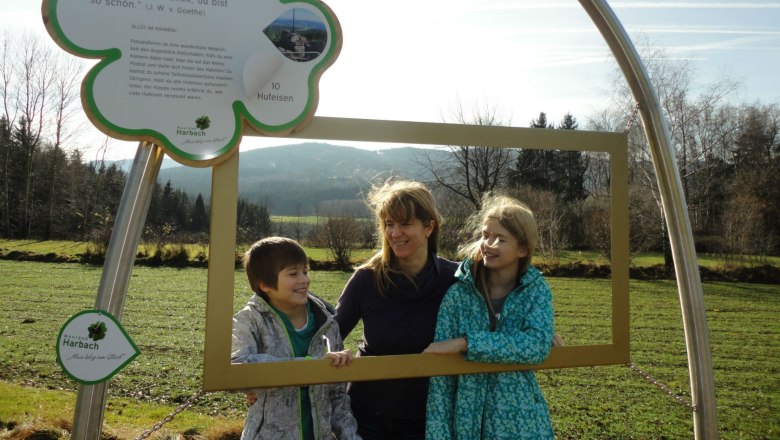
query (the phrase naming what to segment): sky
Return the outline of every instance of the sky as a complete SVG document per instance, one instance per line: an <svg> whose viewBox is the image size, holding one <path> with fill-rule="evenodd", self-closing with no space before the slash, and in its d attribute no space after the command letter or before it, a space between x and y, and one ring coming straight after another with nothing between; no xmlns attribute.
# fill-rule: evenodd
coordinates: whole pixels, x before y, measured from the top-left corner
<svg viewBox="0 0 780 440"><path fill-rule="evenodd" d="M551 122L559 122L568 111L586 128L588 118L607 105L617 67L603 39L578 1L476 0L398 0L379 2L372 0L326 0L342 27L343 46L337 61L321 76L317 116L434 122L451 121L455 107L461 106L467 113L477 108L491 107L513 125L525 127L543 111ZM646 45L662 51L673 62L687 61L694 67L693 86L702 88L726 76L740 82L739 88L728 99L734 103L780 104L780 1L718 1L616 1L608 2L641 53ZM0 5L0 30L39 36L54 46L42 23L39 0L1 0ZM90 125L75 142L89 159L91 147L102 144L106 137ZM240 150L301 142L297 139L244 137ZM132 158L138 143L110 140L107 159ZM391 144L345 144L365 148L388 148Z"/></svg>

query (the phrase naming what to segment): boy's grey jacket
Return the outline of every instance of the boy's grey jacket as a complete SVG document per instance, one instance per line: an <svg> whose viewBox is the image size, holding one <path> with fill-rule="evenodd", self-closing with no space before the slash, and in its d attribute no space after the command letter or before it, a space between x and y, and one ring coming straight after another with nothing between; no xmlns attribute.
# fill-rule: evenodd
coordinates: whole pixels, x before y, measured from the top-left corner
<svg viewBox="0 0 780 440"><path fill-rule="evenodd" d="M231 363L250 363L301 360L295 357L285 328L279 316L264 300L255 293L243 309L233 316ZM258 400L249 408L241 439L299 440L301 436L300 427L298 387L254 389ZM346 384L310 385L309 390L315 439L319 440L330 439L359 439L356 422L351 412L349 397L346 393ZM341 351L343 346L338 327L325 303L309 293L309 302L318 327L309 347L308 355L317 358L322 357L327 352L326 338L330 341L331 351Z"/></svg>

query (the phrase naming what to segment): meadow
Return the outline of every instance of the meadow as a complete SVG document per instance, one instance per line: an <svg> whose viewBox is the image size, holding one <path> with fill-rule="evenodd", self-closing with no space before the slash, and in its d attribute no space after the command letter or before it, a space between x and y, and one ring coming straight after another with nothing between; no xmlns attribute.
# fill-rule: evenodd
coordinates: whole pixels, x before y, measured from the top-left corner
<svg viewBox="0 0 780 440"><path fill-rule="evenodd" d="M538 371L537 376L548 401L557 439L693 439L693 424L685 345L675 281L630 281L631 314L631 363L668 388L672 396L626 365L576 368ZM8 261L0 260L0 396L0 435L23 426L47 426L54 432L66 430L72 420L77 386L56 364L55 341L60 328L69 317L81 310L93 308L102 268L85 265ZM135 267L122 316L122 324L140 349L142 354L110 381L104 429L118 438L135 438L200 389L205 317L206 270ZM712 346L720 434L722 439L777 439L780 433L780 286L742 283L704 283L704 289ZM603 343L610 339L609 279L548 278L555 295L556 330L569 345ZM215 391L205 395L151 438L224 438L240 429L245 409L242 394ZM350 273L312 271L312 290L334 303ZM234 309L242 307L249 295L243 271L236 271ZM354 348L361 334L357 328L346 342Z"/></svg>

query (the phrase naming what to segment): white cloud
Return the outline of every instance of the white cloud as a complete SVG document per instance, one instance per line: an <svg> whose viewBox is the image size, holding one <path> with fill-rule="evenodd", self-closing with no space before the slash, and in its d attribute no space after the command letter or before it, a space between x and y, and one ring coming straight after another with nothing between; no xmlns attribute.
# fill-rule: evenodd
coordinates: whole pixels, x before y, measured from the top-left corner
<svg viewBox="0 0 780 440"><path fill-rule="evenodd" d="M776 9L780 8L780 2L735 2L731 1L727 2L651 2L647 1L643 2L637 2L617 1L609 4L616 9Z"/></svg>
<svg viewBox="0 0 780 440"><path fill-rule="evenodd" d="M667 26L657 26L655 27L641 27L642 32L664 34L719 34L767 36L776 36L780 37L780 30L761 30L739 29L732 29L720 27L689 27Z"/></svg>

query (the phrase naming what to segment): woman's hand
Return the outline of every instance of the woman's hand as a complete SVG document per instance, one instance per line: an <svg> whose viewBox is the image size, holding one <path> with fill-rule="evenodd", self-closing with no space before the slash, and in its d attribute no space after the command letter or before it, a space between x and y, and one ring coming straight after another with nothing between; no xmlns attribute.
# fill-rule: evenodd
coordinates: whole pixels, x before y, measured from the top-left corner
<svg viewBox="0 0 780 440"><path fill-rule="evenodd" d="M422 353L443 354L465 353L468 349L468 344L465 337L453 339L431 343Z"/></svg>
<svg viewBox="0 0 780 440"><path fill-rule="evenodd" d="M342 350L344 351L332 352L327 352L322 358L331 360L331 366L338 368L342 368L351 364L353 358L352 354L350 350Z"/></svg>
<svg viewBox="0 0 780 440"><path fill-rule="evenodd" d="M253 392L255 391L245 392L247 405L248 407L254 404L257 400L257 396L255 392Z"/></svg>

